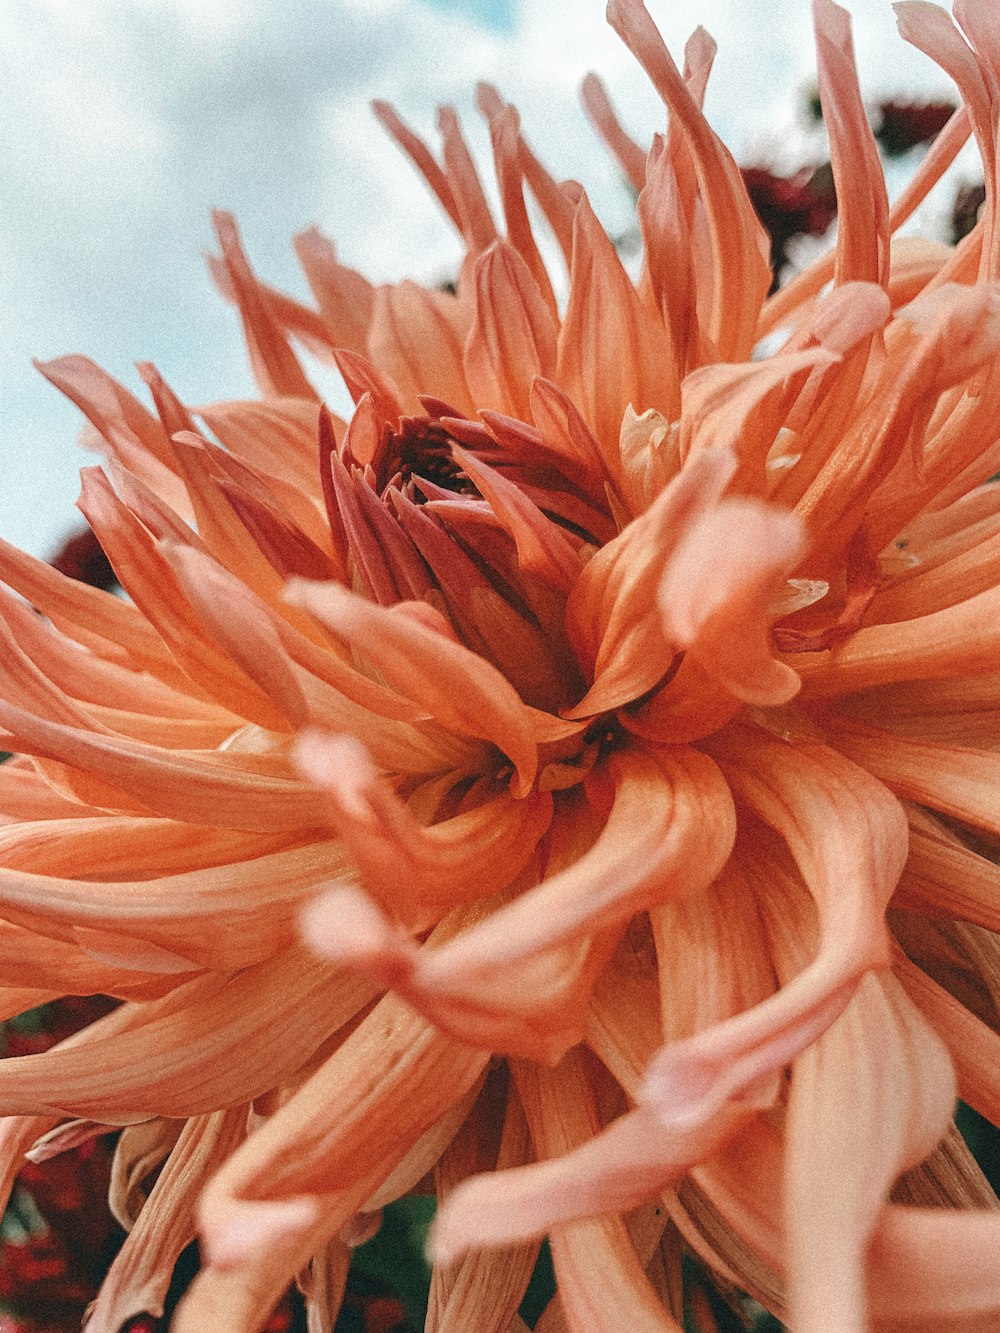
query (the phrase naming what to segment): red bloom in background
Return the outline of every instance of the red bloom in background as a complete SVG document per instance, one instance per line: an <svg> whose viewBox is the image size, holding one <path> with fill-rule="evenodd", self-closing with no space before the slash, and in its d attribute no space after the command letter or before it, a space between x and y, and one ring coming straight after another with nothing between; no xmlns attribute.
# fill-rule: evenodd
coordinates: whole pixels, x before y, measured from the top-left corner
<svg viewBox="0 0 1000 1333"><path fill-rule="evenodd" d="M956 110L955 104L946 100L929 103L913 103L899 102L889 99L878 104L879 122L875 134L882 149L888 156L898 156L919 145L930 143L940 132Z"/></svg>
<svg viewBox="0 0 1000 1333"><path fill-rule="evenodd" d="M771 263L776 285L782 269L788 260L787 246L789 241L800 235L823 236L836 215L837 205L832 173L828 166L805 168L788 177L776 175L765 167L743 167L741 173L750 201L771 239Z"/></svg>
<svg viewBox="0 0 1000 1333"><path fill-rule="evenodd" d="M78 581L107 590L117 586L117 579L105 553L91 529L84 529L67 539L50 562L58 571Z"/></svg>

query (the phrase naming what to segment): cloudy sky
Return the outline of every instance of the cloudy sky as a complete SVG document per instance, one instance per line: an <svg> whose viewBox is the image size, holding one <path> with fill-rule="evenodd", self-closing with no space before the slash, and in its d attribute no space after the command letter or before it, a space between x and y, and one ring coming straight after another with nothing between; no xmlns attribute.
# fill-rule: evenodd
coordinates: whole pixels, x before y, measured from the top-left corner
<svg viewBox="0 0 1000 1333"><path fill-rule="evenodd" d="M76 445L80 417L31 367L31 359L84 351L135 389L134 360L152 360L188 403L252 393L233 312L214 294L202 258L212 244L208 210L221 206L237 213L254 266L268 280L304 296L288 243L292 233L316 222L334 238L343 258L375 279L438 278L453 270L457 254L450 227L368 111L372 97L388 97L414 126L433 139L433 105L444 100L457 105L475 146L484 150L486 138L471 103L476 79L491 79L520 107L526 135L557 176L582 179L606 224L626 222L628 197L578 109L577 88L589 68L605 76L627 125L643 140L660 125L661 110L632 59L603 21L604 0L0 0L0 535L43 555L76 525L77 468L89 460ZM710 118L743 161L787 162L797 108L810 78L812 55L808 0L649 0L650 8L676 54L695 23L705 24L721 46L706 105ZM890 6L882 0L849 0L864 87L872 95L932 96L949 90L943 74L897 39Z"/></svg>

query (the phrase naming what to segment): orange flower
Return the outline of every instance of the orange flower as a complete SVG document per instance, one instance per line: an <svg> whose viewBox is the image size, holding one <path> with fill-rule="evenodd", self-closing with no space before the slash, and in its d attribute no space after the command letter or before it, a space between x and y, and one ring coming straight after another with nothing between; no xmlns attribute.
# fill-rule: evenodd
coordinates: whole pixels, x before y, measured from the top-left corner
<svg viewBox="0 0 1000 1333"><path fill-rule="evenodd" d="M679 74L640 0L612 0L608 15L670 108L669 126L644 157L592 80L585 100L636 185L645 265L633 283L577 184L555 182L524 142L515 110L483 86L506 232L500 236L454 113L442 111L443 164L382 104L377 113L421 170L468 247L456 293L366 283L314 232L297 242L318 313L258 283L228 217L218 218L220 283L239 308L263 399L187 410L148 366L155 415L81 357L43 368L83 409L107 449L106 470L87 469L80 503L130 600L83 587L4 545L0 575L47 617L6 595L0 635L0 743L21 756L0 769L5 815L0 891L5 1014L65 992L117 995L121 1007L55 1049L0 1066L0 1156L9 1182L26 1147L45 1152L121 1125L111 1203L132 1228L87 1327L109 1333L135 1311L160 1311L172 1263L199 1221L206 1264L176 1317L176 1330L257 1330L294 1273L302 1278L316 1328L332 1324L351 1247L370 1232L383 1205L433 1178L440 1200L429 1328L510 1331L543 1234L550 1235L559 1293L539 1329L678 1329L683 1248L804 1332L882 1327L986 1327L1000 1319L996 1201L950 1122L956 1093L1000 1124L998 615L1000 325L996 161L1000 44L990 0L957 0L965 41L942 10L917 2L899 5L902 32L954 75L965 101L891 212L857 84L847 17L831 0L815 0L820 83L841 213L836 251L770 298L765 239L735 165L699 110L715 47L699 29ZM959 150L972 125L986 166L986 209L960 248L891 238ZM336 360L357 406L348 426L320 411L289 338ZM549 276L525 204L526 183L546 218L569 274Z"/></svg>

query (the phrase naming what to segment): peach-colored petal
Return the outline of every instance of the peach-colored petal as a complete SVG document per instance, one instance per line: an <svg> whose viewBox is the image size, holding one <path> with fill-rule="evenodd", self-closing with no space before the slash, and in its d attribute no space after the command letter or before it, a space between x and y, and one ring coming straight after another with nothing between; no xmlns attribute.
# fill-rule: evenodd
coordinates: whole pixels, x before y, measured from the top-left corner
<svg viewBox="0 0 1000 1333"><path fill-rule="evenodd" d="M539 951L504 968L502 981L484 984L478 976L471 986L465 978L433 975L433 950L416 946L401 929L388 920L371 899L348 887L327 894L306 915L303 923L307 938L318 952L361 971L397 993L444 1032L469 1046L551 1063L582 1038L587 994L615 945L616 935L607 930L589 938ZM458 912L441 923L449 932L463 920ZM511 993L524 997L512 1002Z"/></svg>
<svg viewBox="0 0 1000 1333"><path fill-rule="evenodd" d="M621 417L629 403L638 411L676 401L675 376L666 336L637 294L611 242L598 222L586 198L581 196L574 218L570 295L558 339L557 381L568 389L593 431L612 478L621 471L617 454Z"/></svg>
<svg viewBox="0 0 1000 1333"><path fill-rule="evenodd" d="M915 341L903 367L890 358L882 373L885 380L884 390L872 400L874 409L858 414L852 429L845 433L796 507L816 543L823 542L832 552L846 545L861 521L869 496L913 443L915 429L925 424L940 394L994 358L1000 340L1000 321L994 297L989 291L950 285L921 296L907 308L906 320L912 327Z"/></svg>
<svg viewBox="0 0 1000 1333"><path fill-rule="evenodd" d="M40 719L0 700L0 725L20 750L90 770L119 792L110 808L139 809L143 814L156 813L198 824L208 824L256 832L276 832L322 825L322 802L304 783L289 776L287 758L263 755L245 755L234 752L165 751L154 745L118 738Z"/></svg>
<svg viewBox="0 0 1000 1333"><path fill-rule="evenodd" d="M789 1322L796 1328L826 1327L861 1330L866 1326L864 1268L865 1251L880 1208L896 1175L928 1154L950 1123L955 1097L954 1077L945 1047L892 977L865 977L846 1010L815 1044L798 1056L794 1067L787 1115L786 1200L789 1247Z"/></svg>
<svg viewBox="0 0 1000 1333"><path fill-rule="evenodd" d="M165 684L147 671L135 670L101 659L56 629L17 598L0 589L0 607L3 613L3 634L5 642L27 657L63 695L82 704L104 706L112 701L121 723L137 714L143 719L160 718L211 726L228 726L230 733L240 719L234 714Z"/></svg>
<svg viewBox="0 0 1000 1333"><path fill-rule="evenodd" d="M193 504L199 536L220 562L267 602L273 604L279 600L284 579L257 544L249 539L250 535L227 494L234 483L217 461L219 452L199 436L181 432L173 441L176 458ZM174 533L156 533L162 539L172 540Z"/></svg>
<svg viewBox="0 0 1000 1333"><path fill-rule="evenodd" d="M838 749L869 770L900 796L993 831L1000 832L1000 816L995 797L1000 758L995 752L974 747L924 741L879 728L861 726L832 718L828 736Z"/></svg>
<svg viewBox="0 0 1000 1333"><path fill-rule="evenodd" d="M713 762L691 750L644 752L637 750L621 756L612 755L594 776L593 799L603 810L602 830L590 850L516 900L422 960L427 979L500 978L504 968L538 950L573 941L594 930L622 923L637 911L700 889L715 877L730 851L736 826L730 796Z"/></svg>
<svg viewBox="0 0 1000 1333"><path fill-rule="evenodd" d="M897 892L897 900L901 905L932 915L944 914L975 923L993 931L1000 931L1000 867L967 847L941 823L917 806L907 811L910 824L910 849L906 867Z"/></svg>
<svg viewBox="0 0 1000 1333"><path fill-rule="evenodd" d="M285 1235L273 1223L269 1228L272 1244L251 1263L239 1264L225 1270L211 1264L203 1266L178 1306L172 1321L172 1333L202 1333L209 1328L215 1333L261 1333L279 1301L287 1291L291 1281L332 1238L323 1220L316 1221L310 1209L295 1208L278 1213L282 1220L303 1225ZM250 1208L246 1219L250 1229L259 1221ZM360 1198L360 1190L355 1188L355 1197Z"/></svg>
<svg viewBox="0 0 1000 1333"><path fill-rule="evenodd" d="M472 409L476 403L467 386L462 360L464 323L456 298L447 293L428 291L409 280L394 286L383 286L375 289L367 350L372 361L386 372L400 389L403 409L410 413L420 411L420 395L433 394L462 412Z"/></svg>
<svg viewBox="0 0 1000 1333"><path fill-rule="evenodd" d="M685 533L664 569L657 594L665 639L680 650L686 650L699 666L736 697L755 705L781 705L799 692L800 681L793 669L773 656L769 630L769 608L797 564L805 545L805 533L795 516L748 500L733 499L723 501L698 516Z"/></svg>
<svg viewBox="0 0 1000 1333"><path fill-rule="evenodd" d="M669 671L677 646L670 642L654 602L657 586L689 529L696 525L700 515L717 503L733 474L736 462L726 450L709 450L692 461L659 496L655 503L616 539L603 546L584 567L566 602L566 628L579 660L592 669L593 685L581 701L564 714L570 717L587 717L630 702L650 690Z"/></svg>
<svg viewBox="0 0 1000 1333"><path fill-rule="evenodd" d="M888 229L894 233L910 218L954 160L970 135L971 127L965 108L960 106L929 148L907 184L890 208ZM788 321L789 317L809 308L811 301L834 276L836 252L831 251L817 260L768 297L762 309L756 333L758 339L765 338Z"/></svg>
<svg viewBox="0 0 1000 1333"><path fill-rule="evenodd" d="M276 723L275 711L247 678L207 638L187 604L166 561L150 532L114 493L102 472L89 468L83 470L80 505L98 536L116 551L117 575L134 602L157 626L170 655L188 676L212 699L236 714L267 726Z"/></svg>
<svg viewBox="0 0 1000 1333"><path fill-rule="evenodd" d="M616 1215L589 1220L563 1223L554 1228L550 1241L560 1300L570 1328L605 1333L620 1327L622 1311L627 1309L630 1328L647 1333L678 1333L679 1325L664 1311L644 1273L624 1223ZM565 1154L596 1133L598 1125L592 1093L577 1054L571 1053L555 1071L519 1065L514 1071L535 1149L540 1157L551 1158Z"/></svg>
<svg viewBox="0 0 1000 1333"><path fill-rule="evenodd" d="M80 994L102 993L123 998L149 998L163 993L175 984L170 975L175 972L191 974L198 970L195 965L168 950L159 951L153 946L146 946L155 959L145 954L141 944L126 954L119 943L117 960L84 945L79 936L74 942L52 939L3 920L0 924L0 965L6 984L58 990L67 989Z"/></svg>
<svg viewBox="0 0 1000 1333"><path fill-rule="evenodd" d="M242 1141L246 1132L247 1108L240 1106L189 1119L150 1192L150 1197L111 1266L97 1299L89 1311L87 1325L94 1333L117 1333L121 1326L138 1313L161 1316L174 1265L182 1250L195 1237L195 1203L198 1193L219 1163Z"/></svg>
<svg viewBox="0 0 1000 1333"><path fill-rule="evenodd" d="M557 316L556 300L545 264L535 240L523 193L523 180L526 173L526 149L520 134L520 119L515 109L504 102L490 85L480 83L477 87L477 106L486 117L489 127L497 179L509 241L524 261L533 278L544 301L553 317Z"/></svg>
<svg viewBox="0 0 1000 1333"><path fill-rule="evenodd" d="M465 734L492 741L513 762L517 770L515 792L526 795L536 771L537 751L531 732L528 711L509 684L494 668L441 632L406 614L404 606L387 610L372 606L332 584L312 585L296 581L288 594L362 651L379 668L388 684L424 707L443 724Z"/></svg>
<svg viewBox="0 0 1000 1333"><path fill-rule="evenodd" d="M20 1114L27 1107L98 1120L106 1124L127 1124L157 1115L190 1116L260 1095L299 1069L331 1034L348 1022L374 997L373 987L332 970L304 953L299 957L274 960L235 974L196 978L162 998L143 1004L126 1004L45 1053L6 1059L0 1079L0 1114ZM248 1042L252 1043L254 1059L247 1061Z"/></svg>
<svg viewBox="0 0 1000 1333"><path fill-rule="evenodd" d="M460 232L464 226L451 183L424 143L404 123L390 104L377 99L372 104L373 111L388 132L411 159L423 176L448 216Z"/></svg>
<svg viewBox="0 0 1000 1333"><path fill-rule="evenodd" d="M751 1008L773 994L777 986L771 954L742 843L738 842L734 853L713 883L701 892L653 909L649 916L656 953L661 1021L656 1045L684 1039ZM773 1096L775 1086L766 1083L758 1090L765 1105ZM626 1084L633 1098L639 1089ZM654 1052L648 1050L646 1064Z"/></svg>
<svg viewBox="0 0 1000 1333"><path fill-rule="evenodd" d="M992 1122L1000 1113L1000 1036L898 950L894 963L894 970L908 996L945 1043L954 1065L960 1097Z"/></svg>
<svg viewBox="0 0 1000 1333"><path fill-rule="evenodd" d="M953 606L994 588L1000 578L1000 531L992 530L995 525L983 523L963 534L965 541L937 542L934 550L919 564L876 595L871 604L870 620L876 624L905 622Z"/></svg>
<svg viewBox="0 0 1000 1333"><path fill-rule="evenodd" d="M352 1249L337 1237L330 1242L311 1259L307 1272L298 1274L297 1282L305 1298L307 1327L310 1333L315 1329L320 1333L334 1327L340 1313L346 1289L347 1277L353 1254Z"/></svg>
<svg viewBox="0 0 1000 1333"><path fill-rule="evenodd" d="M110 456L145 480L183 513L187 514L187 498L178 478L167 432L159 421L132 395L87 357L71 356L36 364L37 369L79 407L96 429L98 441Z"/></svg>
<svg viewBox="0 0 1000 1333"><path fill-rule="evenodd" d="M404 919L422 919L428 907L445 909L470 897L496 893L518 877L552 819L552 797L536 791L519 801L507 793L428 826L421 826L411 809L397 797L387 782L381 778L363 748L352 738L307 731L296 742L296 759L305 774L330 795L329 815L367 886L389 909Z"/></svg>
<svg viewBox="0 0 1000 1333"><path fill-rule="evenodd" d="M306 846L155 879L134 881L61 878L0 868L0 898L6 918L29 929L84 946L107 958L114 935L121 933L119 966L125 966L131 950L141 971L139 952L143 944L150 946L150 964L159 949L176 962L187 960L187 971L206 966L221 969L242 967L274 955L293 935L292 923L305 900L321 883L349 876L349 864L340 843L315 840ZM79 931L95 932L86 941Z"/></svg>
<svg viewBox="0 0 1000 1333"><path fill-rule="evenodd" d="M993 118L994 114L995 78L981 65L945 10L924 0L906 0L894 6L900 33L905 39L934 59L959 86L983 162L984 178L989 204L985 211L982 268L989 273L996 274L996 256L992 253L996 240L995 220L996 200L996 157ZM979 26L973 16L971 21L973 30Z"/></svg>
<svg viewBox="0 0 1000 1333"><path fill-rule="evenodd" d="M698 1122L729 1098L737 1098L814 1041L844 1009L864 972L888 966L888 940L882 915L906 857L906 821L902 808L878 782L825 747L783 744L731 730L711 744L737 797L784 836L816 902L820 924L820 949L814 962L770 999L685 1041L666 1045L650 1066L643 1094L668 1124L685 1125Z"/></svg>
<svg viewBox="0 0 1000 1333"><path fill-rule="evenodd" d="M551 377L555 367L557 330L555 322L526 263L511 246L498 239L479 259L474 268L475 316L465 348L465 372L476 407L505 410L524 420L530 415L529 395L535 376Z"/></svg>
<svg viewBox="0 0 1000 1333"><path fill-rule="evenodd" d="M640 1108L628 1113L571 1152L539 1164L481 1175L459 1187L438 1213L429 1246L435 1262L449 1262L472 1247L507 1245L547 1233L553 1226L607 1213L622 1213L654 1200L676 1183L690 1167L714 1151L720 1141L732 1134L748 1113L745 1108L724 1106L706 1123L687 1130L666 1129L650 1108Z"/></svg>
<svg viewBox="0 0 1000 1333"><path fill-rule="evenodd" d="M883 1211L869 1250L869 1284L874 1317L893 1321L876 1327L893 1329L954 1327L971 1333L996 1327L1000 1316L1000 1285L997 1281L996 1254L1000 1239L1000 1223L995 1212L931 1209L891 1206Z"/></svg>
<svg viewBox="0 0 1000 1333"><path fill-rule="evenodd" d="M269 397L287 396L315 400L316 395L300 366L282 330L277 326L265 297L244 253L235 221L232 216L224 212L215 212L213 219L232 295L239 309L255 376L262 393Z"/></svg>
<svg viewBox="0 0 1000 1333"><path fill-rule="evenodd" d="M278 398L265 401L222 401L199 407L198 414L213 435L220 440L230 454L255 469L282 480L294 487L300 496L315 495L318 481L316 463L316 404L299 399Z"/></svg>
<svg viewBox="0 0 1000 1333"><path fill-rule="evenodd" d="M787 660L802 675L805 692L812 697L851 693L900 681L939 680L953 676L986 674L996 669L998 622L996 611L1000 594L995 586L957 603L909 620L865 626L852 635L843 645L825 654L790 655Z"/></svg>
<svg viewBox="0 0 1000 1333"><path fill-rule="evenodd" d="M513 1247L468 1253L457 1264L434 1264L427 1314L426 1333L457 1333L466 1328L482 1329L485 1333L508 1333L517 1323L516 1307L520 1304L537 1259L538 1244L529 1243ZM438 1200L449 1198L457 1185L479 1167L496 1165L502 1169L523 1162L530 1151L527 1124L514 1089L502 1090L503 1079L488 1079L476 1108L442 1156L435 1169L435 1184Z"/></svg>
<svg viewBox="0 0 1000 1333"><path fill-rule="evenodd" d="M156 631L135 606L111 594L69 578L43 562L23 553L0 539L0 579L48 616L56 627L74 641L94 650L102 658L106 657L131 669L148 670L160 679L173 684L184 679Z"/></svg>
<svg viewBox="0 0 1000 1333"><path fill-rule="evenodd" d="M766 483L766 462L779 430L788 417L795 386L808 383L807 373L821 374L834 366L840 357L839 338L824 337L823 321L817 318L810 331L815 337L815 345L787 351L763 361L736 365L722 364L706 366L689 374L682 385L682 403L678 451L683 460L702 451L724 448L735 452L740 461L740 488L760 495ZM862 327L868 326L883 309L873 311L863 295L858 302L865 317Z"/></svg>
<svg viewBox="0 0 1000 1333"><path fill-rule="evenodd" d="M592 71L585 76L580 89L581 100L594 126L615 158L627 178L637 192L642 191L646 177L646 154L622 127L612 105L604 82Z"/></svg>
<svg viewBox="0 0 1000 1333"><path fill-rule="evenodd" d="M496 238L496 227L471 154L462 134L458 118L453 108L441 105L438 109L438 128L441 135L444 167L459 218L461 229L471 255L475 256L486 250Z"/></svg>
<svg viewBox="0 0 1000 1333"><path fill-rule="evenodd" d="M369 900L346 888L320 902L309 922L312 937L321 952L377 976L444 1028L468 1042L551 1061L582 1036L586 1015L583 1005L599 968L605 964L626 919L637 910L699 889L714 877L732 845L733 816L728 794L709 760L679 750L672 765L661 754L656 761L610 763L602 780L615 794L602 796L597 786L593 799L610 806L602 834L592 846L594 816L578 804L574 817L564 807L552 841L546 878L539 886L526 874L519 897L441 945L418 947Z"/></svg>
<svg viewBox="0 0 1000 1333"><path fill-rule="evenodd" d="M608 7L608 20L637 57L683 131L694 162L712 241L713 270L708 280L712 294L707 333L723 360L745 357L752 344L758 312L770 284L766 242L747 197L734 161L709 127L669 55L641 0L612 0Z"/></svg>
<svg viewBox="0 0 1000 1333"><path fill-rule="evenodd" d="M25 1116L0 1117L0 1205L6 1211L17 1177L24 1165L25 1154L35 1142L53 1128L57 1117L33 1115Z"/></svg>
<svg viewBox="0 0 1000 1333"><path fill-rule="evenodd" d="M565 592L576 582L581 570L581 559L578 549L561 528L549 520L519 487L505 478L501 472L488 467L470 453L454 445L452 452L466 474L473 480L504 528L516 543L519 566Z"/></svg>
<svg viewBox="0 0 1000 1333"><path fill-rule="evenodd" d="M210 1266L238 1269L260 1258L268 1243L265 1234L292 1239L309 1228L309 1218L323 1201L322 1225L328 1236L336 1233L399 1161L415 1140L477 1082L488 1058L458 1045L388 996L284 1106L268 1119L219 1172L202 1197L200 1223Z"/></svg>
<svg viewBox="0 0 1000 1333"><path fill-rule="evenodd" d="M884 178L876 144L866 116L857 78L848 12L829 0L813 0L820 96L824 122L829 135L831 161L839 208L835 273L835 283L859 280L886 285L889 265L888 236L888 206Z"/></svg>

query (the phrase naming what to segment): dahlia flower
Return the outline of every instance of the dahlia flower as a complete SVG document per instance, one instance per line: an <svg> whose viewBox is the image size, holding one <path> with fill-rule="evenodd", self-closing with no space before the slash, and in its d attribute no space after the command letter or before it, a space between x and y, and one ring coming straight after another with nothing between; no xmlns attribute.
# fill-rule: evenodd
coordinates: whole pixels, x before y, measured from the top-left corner
<svg viewBox="0 0 1000 1333"><path fill-rule="evenodd" d="M841 218L835 250L770 298L765 239L736 166L699 109L715 48L699 29L678 72L641 0L610 0L609 19L661 94L670 116L646 154L627 136L595 79L583 91L596 126L637 187L643 270L632 280L576 182L556 182L525 142L515 110L482 86L504 221L498 226L453 111L442 109L440 161L385 104L377 115L420 170L467 246L456 292L367 283L314 231L296 242L318 309L299 304L256 279L230 218L219 216L219 282L240 311L262 400L186 408L151 366L141 366L155 411L79 356L42 368L85 412L106 462L84 471L81 505L129 598L86 587L3 545L0 638L0 744L18 755L0 770L3 1014L67 993L113 995L121 1005L54 1049L0 1064L0 1160L8 1187L26 1151L35 1160L120 1126L109 1198L130 1233L91 1313L88 1333L113 1333L130 1314L160 1311L175 1257L198 1229L204 1262L174 1321L175 1330L256 1331L297 1274L316 1330L332 1326L352 1246L374 1231L383 1205L415 1189L438 1193L428 1329L512 1333L541 1237L549 1236L558 1288L539 1330L678 1330L686 1251L801 1332L1000 1327L999 1205L951 1122L956 1095L1000 1124L1000 729L1000 489L1000 232L997 214L1000 29L992 0L955 0L955 18L920 0L898 5L901 32L953 75L964 101L891 211L856 77L847 15L830 0L814 0L819 76ZM959 248L893 236L973 132L985 165L986 206ZM346 425L320 406L293 344L334 359L356 404ZM543 260L526 185L556 242Z"/></svg>

